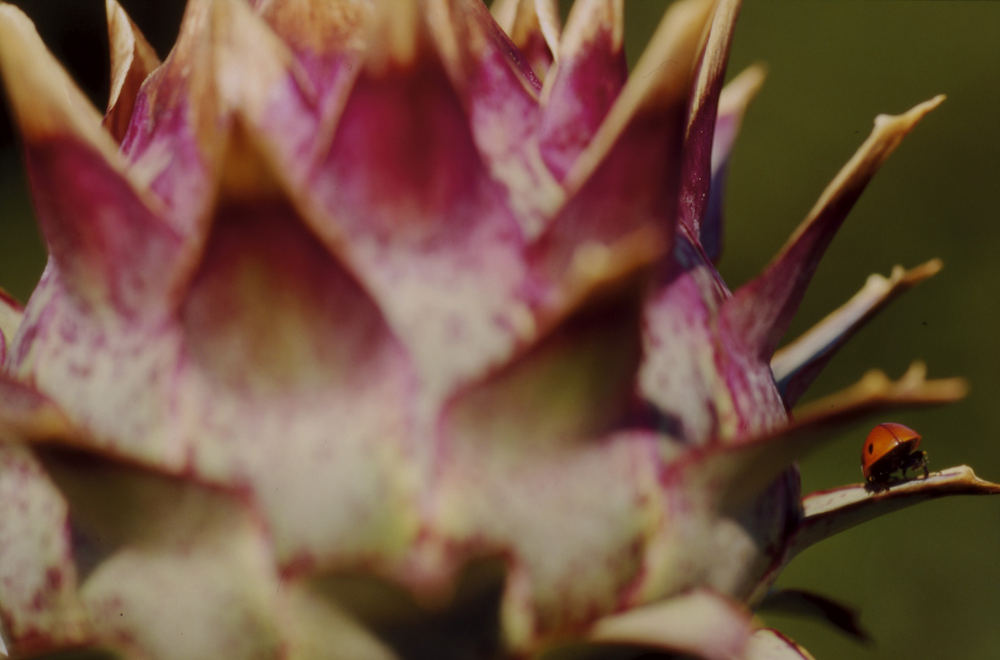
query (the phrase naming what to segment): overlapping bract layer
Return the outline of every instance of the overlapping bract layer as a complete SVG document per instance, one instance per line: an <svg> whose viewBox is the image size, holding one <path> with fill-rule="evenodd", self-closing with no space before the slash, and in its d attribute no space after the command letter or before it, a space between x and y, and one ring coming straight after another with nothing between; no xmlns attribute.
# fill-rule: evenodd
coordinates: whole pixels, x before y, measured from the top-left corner
<svg viewBox="0 0 1000 660"><path fill-rule="evenodd" d="M28 513L11 497L0 503L0 535L14 567L33 555L39 562L1 576L0 606L8 638L21 650L96 643L155 657L216 657L278 652L311 657L352 649L374 657L392 652L363 629L368 624L398 648L411 643L392 608L360 606L351 579L392 585L432 612L470 581L473 600L491 592L463 571L479 563L502 566L499 645L527 653L565 637L639 641L712 656L764 645L738 600L755 600L785 560L803 515L792 460L811 446L805 424L788 424L787 408L831 351L785 354L795 388L778 389L769 361L823 249L878 164L933 103L881 123L763 276L731 294L718 275L721 183L735 128L761 76L755 69L721 88L738 3L680 2L670 9L634 72L624 72L621 0L580 0L561 29L552 2L498 2L498 25L478 0L416 1L190 0L176 46L162 64L116 2L108 0L113 85L104 124L43 47L26 17L0 5L0 60L24 139L31 184L51 261L25 310L4 300L4 367L0 488L37 494ZM845 419L868 406L947 401L961 394L959 382L924 383L922 376L831 408L810 423ZM735 626L726 640L683 622L701 618ZM675 623L650 636L634 625L666 616ZM633 620L607 616L676 597Z"/></svg>

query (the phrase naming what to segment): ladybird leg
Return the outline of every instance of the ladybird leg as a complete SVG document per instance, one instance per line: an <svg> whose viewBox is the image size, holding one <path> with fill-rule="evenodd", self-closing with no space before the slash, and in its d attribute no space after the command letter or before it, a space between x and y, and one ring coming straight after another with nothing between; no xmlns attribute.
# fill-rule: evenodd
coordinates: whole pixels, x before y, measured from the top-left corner
<svg viewBox="0 0 1000 660"><path fill-rule="evenodd" d="M929 475L927 468L927 460L926 453L922 451L915 451L902 459L900 465L899 469L902 474L901 483L916 478L916 473L911 477L911 471L915 473L918 469L923 471L923 479Z"/></svg>
<svg viewBox="0 0 1000 660"><path fill-rule="evenodd" d="M877 494L885 491L889 489L891 485L888 479L882 477L874 478L876 477L871 477L866 480L865 489L870 493Z"/></svg>
<svg viewBox="0 0 1000 660"><path fill-rule="evenodd" d="M926 478L930 475L927 467L927 455L925 451L915 451L910 456L907 462L907 469L918 470L918 469L923 471L923 478Z"/></svg>

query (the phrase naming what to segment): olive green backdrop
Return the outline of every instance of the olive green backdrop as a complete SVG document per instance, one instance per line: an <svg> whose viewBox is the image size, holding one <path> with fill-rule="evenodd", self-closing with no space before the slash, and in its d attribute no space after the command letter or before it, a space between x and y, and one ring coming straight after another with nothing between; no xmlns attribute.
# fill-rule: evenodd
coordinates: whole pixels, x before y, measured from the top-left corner
<svg viewBox="0 0 1000 660"><path fill-rule="evenodd" d="M808 394L813 397L852 383L866 369L878 366L897 376L915 357L928 361L931 376L965 375L973 384L970 398L954 406L893 416L923 432L933 468L968 462L984 477L1000 480L1000 406L996 398L1000 228L996 203L1000 154L1000 2L841 2L748 0L737 26L730 75L759 60L769 67L768 81L748 114L734 157L727 203L727 235L721 268L732 288L752 277L781 245L834 174L866 136L877 113L901 111L942 91L950 98L913 132L870 185L826 256L792 330L794 336L852 295L871 271L887 274L894 264L912 266L938 255L945 260L945 271L898 300L843 350ZM815 623L788 618L765 618L822 658L1000 658L1000 497L947 499L928 503L858 527L806 552L787 569L778 585L815 590L860 608L863 622L876 641L861 645ZM12 144L7 114L0 115L0 284L25 301L40 271L45 256L32 221L18 152ZM44 38L101 107L108 85L101 1L25 0L18 3L36 18ZM859 480L858 456L869 424L861 424L801 463L806 491ZM175 37L182 3L122 1L163 56ZM654 0L628 2L630 55L636 56L666 3Z"/></svg>

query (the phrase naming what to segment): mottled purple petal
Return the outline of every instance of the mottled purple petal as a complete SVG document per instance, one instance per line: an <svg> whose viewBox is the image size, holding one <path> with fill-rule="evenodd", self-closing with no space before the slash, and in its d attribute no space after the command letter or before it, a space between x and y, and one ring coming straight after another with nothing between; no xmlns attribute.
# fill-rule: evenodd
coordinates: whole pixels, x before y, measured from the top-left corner
<svg viewBox="0 0 1000 660"><path fill-rule="evenodd" d="M146 198L129 177L110 137L100 126L100 118L43 45L28 20L9 4L0 10L0 58L16 116L23 132L28 172L36 209L52 262L52 266L82 304L106 306L127 317L165 304L178 275L179 238L154 212L155 202Z"/></svg>
<svg viewBox="0 0 1000 660"><path fill-rule="evenodd" d="M922 281L936 274L942 267L942 261L935 259L909 270L896 266L888 278L876 274L869 276L863 288L847 302L801 336L775 352L771 360L771 367L786 406L791 408L836 352L850 338L871 318L896 297Z"/></svg>
<svg viewBox="0 0 1000 660"><path fill-rule="evenodd" d="M783 425L786 416L768 364L756 356L718 320L720 310L730 294L714 267L685 226L679 225L672 257L674 262L666 267L647 302L644 323L645 358L639 377L642 394L656 407L665 425L687 443L702 445L717 443L730 444Z"/></svg>
<svg viewBox="0 0 1000 660"><path fill-rule="evenodd" d="M650 164L641 157L648 156L641 147L644 141L653 136L655 154L667 140L673 147L667 160L674 160L681 128L682 117L675 119L674 115L683 113L682 104L686 103L697 40L709 17L711 4L702 0L682 0L669 8L623 89L615 101L591 142L575 161L564 182L567 189L572 193L580 189L592 176L596 170L607 162L615 151L625 151L620 166L631 174L645 174L645 168L638 168L637 163ZM629 163L624 162L630 150L634 160ZM671 172L677 166L671 162ZM657 129L657 122L665 125Z"/></svg>
<svg viewBox="0 0 1000 660"><path fill-rule="evenodd" d="M125 317L162 313L172 301L180 278L185 276L182 240L111 162L107 161L100 152L70 136L27 142L25 148L35 206L55 271L67 287L84 304L109 307Z"/></svg>
<svg viewBox="0 0 1000 660"><path fill-rule="evenodd" d="M613 612L621 601L630 596L645 559L645 544L663 497L656 485L659 437L650 432L615 432L632 410L632 376L639 358L638 333L624 319L636 319L636 294L609 305L600 297L565 322L533 349L484 382L466 390L453 400L441 422L434 482L432 533L427 542L443 546L429 556L478 557L503 556L507 565L507 579L501 609L505 635L515 646L529 648L542 639L583 630L597 615ZM602 565L602 571L581 573L586 564Z"/></svg>
<svg viewBox="0 0 1000 660"><path fill-rule="evenodd" d="M656 406L675 435L692 443L707 443L714 438L731 436L738 425L730 393L717 369L715 342L711 340L718 306L729 294L723 282L699 255L697 245L686 237L682 229L678 234L674 255L677 263L673 271L665 276L647 302L643 326L645 358L639 373L640 388L644 396Z"/></svg>
<svg viewBox="0 0 1000 660"><path fill-rule="evenodd" d="M43 275L25 311L25 317L11 350L8 370L24 381L30 382L59 406L72 423L74 432L71 438L81 438L87 444L110 448L135 460L149 460L158 465L183 465L184 448L165 439L170 435L165 421L170 417L172 375L176 341L162 324L162 316L140 317L133 320L123 319L94 307L81 305L56 272L50 267Z"/></svg>
<svg viewBox="0 0 1000 660"><path fill-rule="evenodd" d="M406 421L416 398L411 361L362 287L314 235L271 179L255 184L226 177L201 257L174 315L141 324L108 322L97 310L76 305L58 277L48 273L33 297L14 348L16 371L56 399L80 431L90 433L90 446L170 474L184 474L193 480L246 489L268 521L279 563L308 566L379 549L390 555L415 531L409 464L420 464L408 451ZM266 172L269 161L251 148L233 146L227 171ZM387 534L398 535L398 547L387 543Z"/></svg>
<svg viewBox="0 0 1000 660"><path fill-rule="evenodd" d="M214 67L206 64L211 61L211 41L212 3L207 0L193 0L187 5L177 42L163 64L150 75L142 86L135 101L128 130L121 141L121 151L128 161L130 176L151 192L166 209L164 217L182 235L195 234L209 206L214 188L212 173L220 136L218 131L219 101L214 82Z"/></svg>
<svg viewBox="0 0 1000 660"><path fill-rule="evenodd" d="M366 47L366 29L373 10L371 3L358 0L329 0L319 3L308 0L252 0L250 4L292 51L299 65L299 70L308 79L313 90L323 131L316 138L319 144L329 140L336 117L342 107Z"/></svg>
<svg viewBox="0 0 1000 660"><path fill-rule="evenodd" d="M10 439L0 457L0 548L0 618L18 653L49 650L51 619L69 611L68 642L144 657L418 655L387 627L438 634L441 611L489 601L485 634L440 638L450 652L473 639L524 656L591 634L598 644L624 642L716 658L798 650L754 626L742 603L758 604L791 554L827 528L805 524L796 459L857 417L885 408L953 401L965 392L962 380L927 381L918 367L894 383L878 374L789 418L769 364L772 352L825 244L871 174L932 101L899 118L883 120L770 270L733 297L717 273L722 179L738 121L760 77L756 68L720 92L738 1L682 0L673 5L627 83L621 47L623 0L579 0L561 36L555 0L500 0L495 23L480 0L190 0L176 47L161 66L114 0L107 0L114 73L106 131L18 11L0 3L0 59L24 138L51 260L25 310L0 299L0 434ZM807 340L828 339L786 367L797 388L859 322L843 312ZM937 475L868 499L875 504L950 480ZM965 475L963 488L996 490ZM890 294L868 297L862 317ZM21 572L26 555L42 559Z"/></svg>
<svg viewBox="0 0 1000 660"><path fill-rule="evenodd" d="M727 439L752 436L778 427L784 420L776 408L782 404L767 363L801 297L818 258L868 179L913 125L940 100L921 105L901 117L878 119L873 135L828 188L805 223L765 273L730 297L709 259L685 225L680 225L673 254L674 264L666 268L660 284L649 301L645 325L647 358L640 374L641 389L679 436L691 442L704 443L714 438ZM689 338L678 342L677 336Z"/></svg>
<svg viewBox="0 0 1000 660"><path fill-rule="evenodd" d="M664 579L645 592L633 594L633 584L643 576L648 553L655 550L646 540L655 533L656 512L666 506L656 494L657 436L648 433L621 433L601 438L567 438L561 447L550 447L532 454L525 448L487 444L493 436L476 437L475 433L449 435L448 455L441 455L439 500L435 504L437 530L455 543L444 557L459 565L470 557L499 555L506 559L508 570L502 604L502 624L505 639L516 648L528 649L554 637L578 634L596 617L616 610L623 601L629 604L664 596ZM674 585L679 576L671 573L668 584ZM586 569L600 565L600 572Z"/></svg>
<svg viewBox="0 0 1000 660"><path fill-rule="evenodd" d="M345 78L333 88L317 89L295 55L266 22L252 12L239 0L220 0L213 4L210 29L211 56L202 61L202 66L211 66L215 73L215 90L219 98L220 126L225 124L231 113L239 117L258 148L272 160L271 170L280 174L286 181L299 182L304 180L318 153L328 145L333 126L324 126L324 113L335 116L340 110L357 62L342 64L341 73ZM231 176L225 168L219 168L218 176ZM231 159L225 167L235 166L239 162ZM334 116L325 120L332 124Z"/></svg>
<svg viewBox="0 0 1000 660"><path fill-rule="evenodd" d="M186 463L205 480L247 487L268 520L278 561L301 569L370 556L391 556L407 545L416 529L413 493L423 461L408 436L417 394L411 361L364 289L324 246L281 195L269 200L254 196L230 198L218 207L202 263L184 301L172 341L178 341L172 400L188 423L173 429L173 440L186 449Z"/></svg>
<svg viewBox="0 0 1000 660"><path fill-rule="evenodd" d="M165 217L183 234L198 235L212 203L229 122L236 113L259 135L260 145L289 177L303 178L318 149L326 146L349 83L352 66L349 49L337 50L336 31L329 29L330 47L349 61L325 62L347 78L335 76L327 85L314 85L310 71L272 28L239 0L192 0L187 6L178 41L165 62L142 86L122 149L129 161L130 172L166 204ZM294 4L271 18L283 29L293 29L297 17ZM319 23L314 28L330 27L329 23Z"/></svg>
<svg viewBox="0 0 1000 660"><path fill-rule="evenodd" d="M943 101L944 96L939 96L897 116L880 115L876 118L874 131L825 190L805 220L797 229L778 255L757 278L740 288L724 305L720 322L763 359L769 359L786 330L824 251L849 211L879 167L920 119Z"/></svg>
<svg viewBox="0 0 1000 660"><path fill-rule="evenodd" d="M674 155L679 148L683 127L683 114L695 46L710 8L703 2L678 2L668 10L636 69L589 144L575 161L564 182L568 195L566 204L532 246L531 261L552 281L569 268L582 245L609 246L640 230L660 232L659 242L665 252L669 251L673 238L679 169Z"/></svg>
<svg viewBox="0 0 1000 660"><path fill-rule="evenodd" d="M82 562L80 597L85 604L96 643L134 657L253 657L277 653L281 642L271 614L281 594L271 555L265 528L234 495L82 455L49 451L44 453L44 465L69 501L78 561Z"/></svg>
<svg viewBox="0 0 1000 660"><path fill-rule="evenodd" d="M545 226L564 199L563 191L539 155L537 136L540 113L538 102L541 84L514 45L492 20L482 3L476 0L452 0L446 20L433 20L438 16L432 13L427 19L437 50L463 103L473 138L491 175L506 190L507 204L513 210L524 233L532 237Z"/></svg>
<svg viewBox="0 0 1000 660"><path fill-rule="evenodd" d="M380 28L386 35L400 33L370 53L365 69L357 78L328 153L316 167L308 186L325 220L313 223L328 242L341 243L354 270L373 294L397 333L416 359L429 400L442 395L458 383L509 357L518 343L534 334L532 313L520 298L526 275L522 232L506 203L504 191L493 181L472 137L461 100L429 40L427 30L414 6L409 13L401 10L405 3L379 11Z"/></svg>
<svg viewBox="0 0 1000 660"><path fill-rule="evenodd" d="M547 81L542 103L542 115L538 138L541 154L547 166L559 180L563 180L578 156L590 142L626 82L627 68L623 44L624 24L623 0L582 0L573 4L559 47L558 65L554 71L551 81Z"/></svg>
<svg viewBox="0 0 1000 660"><path fill-rule="evenodd" d="M491 58L494 50L498 56L497 61L502 61L518 75L522 85L537 93L541 88L541 82L509 36L497 24L482 2L471 0L433 0L425 7L421 7L419 13L423 16L419 22L424 22L445 67L452 76L457 87L462 88L469 71L477 71L483 64L474 60L487 52ZM502 95L496 94L496 100L503 100Z"/></svg>
<svg viewBox="0 0 1000 660"><path fill-rule="evenodd" d="M606 618L598 623L591 632L590 639L595 642L637 645L645 648L689 654L709 660L727 660L743 656L753 630L751 614L740 604L707 590L697 590L658 603Z"/></svg>
<svg viewBox="0 0 1000 660"><path fill-rule="evenodd" d="M80 643L89 636L87 616L77 594L77 575L70 543L67 504L30 450L6 437L0 444L0 618L3 622L0 637L10 645L9 651L16 657L24 657Z"/></svg>
<svg viewBox="0 0 1000 660"><path fill-rule="evenodd" d="M702 221L706 214L712 179L712 155L720 92L725 74L735 21L741 4L740 0L723 0L717 4L701 53L695 65L694 83L688 107L682 154L683 159L679 200L679 222L687 227L693 236L702 236Z"/></svg>
<svg viewBox="0 0 1000 660"><path fill-rule="evenodd" d="M152 47L116 0L105 0L110 45L111 67L111 89L103 124L119 143L126 133L140 87L150 73L160 65L160 61Z"/></svg>

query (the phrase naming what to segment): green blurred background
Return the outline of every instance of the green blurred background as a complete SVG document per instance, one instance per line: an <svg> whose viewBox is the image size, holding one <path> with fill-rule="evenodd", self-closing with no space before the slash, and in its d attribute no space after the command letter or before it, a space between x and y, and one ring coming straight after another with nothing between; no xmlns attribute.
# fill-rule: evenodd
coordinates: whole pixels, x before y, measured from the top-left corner
<svg viewBox="0 0 1000 660"><path fill-rule="evenodd" d="M873 181L825 257L789 336L797 335L853 294L871 271L887 274L894 264L913 266L937 255L945 259L945 270L889 307L832 362L808 395L817 396L850 384L872 366L898 376L915 357L928 361L931 376L965 375L973 384L970 398L951 407L890 416L923 432L933 469L968 462L984 477L1000 480L1000 406L996 401L1000 225L996 208L1000 158L1000 2L843 2L752 0L744 7L736 32L729 75L756 61L768 65L769 78L747 117L734 156L727 202L727 234L721 270L733 288L754 275L781 245L834 174L868 134L876 113L897 113L942 91L949 100L921 123ZM862 622L876 641L864 646L820 624L791 618L765 617L821 658L1000 658L1000 498L954 498L927 503L863 525L807 551L784 572L778 586L811 589L861 608ZM44 39L101 108L109 85L101 0L25 0L18 2L37 22ZM0 116L0 284L25 301L41 270L45 255L32 221L21 161L5 107ZM801 463L805 491L859 481L859 445L871 424L860 424ZM163 57L176 35L182 2L121 1ZM637 56L667 1L633 0L628 4L630 55Z"/></svg>

